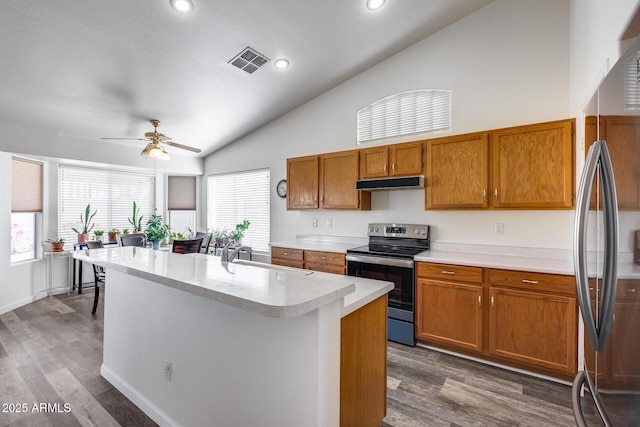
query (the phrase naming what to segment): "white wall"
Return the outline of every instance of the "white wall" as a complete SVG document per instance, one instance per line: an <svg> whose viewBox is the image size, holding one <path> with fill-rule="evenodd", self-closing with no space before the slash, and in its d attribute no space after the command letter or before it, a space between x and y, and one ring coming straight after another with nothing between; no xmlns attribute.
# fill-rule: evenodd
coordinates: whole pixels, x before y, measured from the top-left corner
<svg viewBox="0 0 640 427"><path fill-rule="evenodd" d="M209 156L205 161L205 175L232 171L267 167L271 169L272 187L286 175L286 158L356 148L356 111L375 100L397 92L421 88L453 89L453 134L561 119L571 117L569 90L569 1L545 0L532 2L525 0L497 0L479 11L372 68L229 146ZM286 202L272 192L271 241L290 240L298 233L355 236L366 236L367 222L388 222L427 223L433 225L433 241L568 249L571 245L572 211L458 211L436 212L424 210L424 192L416 190L373 193L371 212L316 211L312 212L286 211ZM505 235L494 235L495 222L504 223ZM319 218L319 228L312 228L312 218ZM327 228L326 219L332 219L332 228Z"/></svg>

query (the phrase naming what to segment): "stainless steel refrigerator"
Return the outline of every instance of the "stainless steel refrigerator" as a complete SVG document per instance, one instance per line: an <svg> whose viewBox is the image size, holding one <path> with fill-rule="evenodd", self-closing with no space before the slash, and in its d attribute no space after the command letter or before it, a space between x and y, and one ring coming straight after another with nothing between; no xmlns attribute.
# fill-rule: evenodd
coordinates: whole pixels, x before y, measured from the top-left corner
<svg viewBox="0 0 640 427"><path fill-rule="evenodd" d="M573 409L577 426L640 426L640 230L640 131L640 39L623 54L603 80L585 111L585 150L587 155L578 190L574 238L574 257L578 298L584 326L584 369L577 374L573 386Z"/></svg>

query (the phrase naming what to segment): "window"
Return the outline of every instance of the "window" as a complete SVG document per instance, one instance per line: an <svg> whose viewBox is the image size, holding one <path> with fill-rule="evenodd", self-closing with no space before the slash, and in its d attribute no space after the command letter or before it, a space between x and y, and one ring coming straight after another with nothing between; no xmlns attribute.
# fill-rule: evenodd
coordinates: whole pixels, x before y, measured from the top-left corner
<svg viewBox="0 0 640 427"><path fill-rule="evenodd" d="M169 223L172 232L181 233L186 237L188 237L189 230L196 232L196 176L169 176L167 182L167 207L169 211Z"/></svg>
<svg viewBox="0 0 640 427"><path fill-rule="evenodd" d="M452 94L450 90L431 90L417 90L398 93L376 101L363 108L357 112L357 143L376 141L404 136L451 131L451 100Z"/></svg>
<svg viewBox="0 0 640 427"><path fill-rule="evenodd" d="M266 169L256 170L209 176L207 180L207 226L211 231L227 229L234 230L236 225L246 219L250 221L250 226L244 235L243 244L250 246L257 252L269 252L270 230L270 171Z"/></svg>
<svg viewBox="0 0 640 427"><path fill-rule="evenodd" d="M133 230L128 220L132 215L132 208L134 200L143 218L143 227L147 220L155 211L155 176L151 174L117 171L61 165L59 171L59 194L58 235L66 239L67 245L76 241L76 234L71 228L80 226L80 216L85 210L87 204L91 204L91 212L97 212L92 221L96 225L91 232L102 229L105 233L112 228Z"/></svg>
<svg viewBox="0 0 640 427"><path fill-rule="evenodd" d="M43 198L43 167L42 163L15 157L12 160L12 203L11 226L11 263L34 259L36 255L36 241L37 213L42 212Z"/></svg>

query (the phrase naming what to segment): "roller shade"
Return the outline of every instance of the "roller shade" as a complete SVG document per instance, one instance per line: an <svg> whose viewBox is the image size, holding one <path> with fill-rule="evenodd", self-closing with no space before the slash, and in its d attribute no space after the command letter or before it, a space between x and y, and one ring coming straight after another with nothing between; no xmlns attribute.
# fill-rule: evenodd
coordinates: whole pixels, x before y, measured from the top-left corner
<svg viewBox="0 0 640 427"><path fill-rule="evenodd" d="M15 157L12 157L12 212L42 212L43 206L43 167L42 163Z"/></svg>
<svg viewBox="0 0 640 427"><path fill-rule="evenodd" d="M196 210L196 176L168 176L168 191L167 200L168 210Z"/></svg>

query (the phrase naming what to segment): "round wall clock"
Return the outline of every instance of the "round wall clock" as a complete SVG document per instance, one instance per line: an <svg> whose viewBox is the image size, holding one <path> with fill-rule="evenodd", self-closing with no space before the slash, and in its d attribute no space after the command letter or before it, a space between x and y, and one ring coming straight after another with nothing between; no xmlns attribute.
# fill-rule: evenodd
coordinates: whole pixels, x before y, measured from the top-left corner
<svg viewBox="0 0 640 427"><path fill-rule="evenodd" d="M279 197L284 198L286 197L287 191L287 183L286 179L281 179L278 183L276 187L276 190Z"/></svg>

